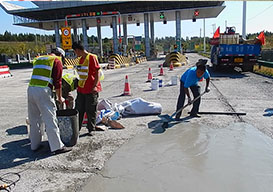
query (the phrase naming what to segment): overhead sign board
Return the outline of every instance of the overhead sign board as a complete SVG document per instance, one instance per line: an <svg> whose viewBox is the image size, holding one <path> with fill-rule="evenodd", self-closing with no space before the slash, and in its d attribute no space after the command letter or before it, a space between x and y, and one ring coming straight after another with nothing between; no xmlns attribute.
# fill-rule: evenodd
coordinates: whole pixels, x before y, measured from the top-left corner
<svg viewBox="0 0 273 192"><path fill-rule="evenodd" d="M61 28L62 36L62 46L64 50L71 49L72 49L72 43L71 32L71 28L69 27L63 27L65 28Z"/></svg>
<svg viewBox="0 0 273 192"><path fill-rule="evenodd" d="M142 37L143 36L135 36L135 41L141 41Z"/></svg>

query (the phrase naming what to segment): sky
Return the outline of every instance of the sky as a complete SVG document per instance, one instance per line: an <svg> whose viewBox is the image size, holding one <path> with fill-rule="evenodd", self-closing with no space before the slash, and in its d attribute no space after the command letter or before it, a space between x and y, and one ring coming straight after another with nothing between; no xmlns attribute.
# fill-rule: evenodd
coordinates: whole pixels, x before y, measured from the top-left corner
<svg viewBox="0 0 273 192"><path fill-rule="evenodd" d="M264 30L273 32L272 16L273 10L273 1L247 1L246 20L246 33L256 33L260 32ZM220 33L224 32L225 26L235 26L237 32L242 34L242 23L243 1L225 1L226 8L219 14L217 18L205 19L205 36L212 37L215 29L216 30L219 25L220 27ZM13 25L13 16L8 14L0 7L0 34L2 34L6 31L13 33L23 33L46 34L53 34L55 31L47 31L25 27ZM200 29L201 31L201 36L204 37L203 26L204 19L197 19L196 22L192 22L192 20L181 20L181 32L182 38L197 36L198 38L200 35ZM175 20L166 24L162 24L162 22L155 23L155 37L162 37L169 36L175 37ZM135 25L127 25L127 31L128 35L140 36L144 36L144 25L142 24L138 27ZM111 38L112 36L112 29L109 27L102 27L102 38L106 37ZM11 3L27 7L33 6L31 2L21 1L11 1ZM96 28L92 28L88 30L88 36L95 35L96 37Z"/></svg>

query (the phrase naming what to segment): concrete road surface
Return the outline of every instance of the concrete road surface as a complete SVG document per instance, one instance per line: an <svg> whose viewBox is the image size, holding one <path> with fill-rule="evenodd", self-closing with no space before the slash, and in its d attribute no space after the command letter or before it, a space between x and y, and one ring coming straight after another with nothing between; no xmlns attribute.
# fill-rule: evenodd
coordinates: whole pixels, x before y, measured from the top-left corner
<svg viewBox="0 0 273 192"><path fill-rule="evenodd" d="M225 71L211 74L211 92L203 96L200 108L200 112L246 112L247 116L204 115L200 118L187 119L190 107L183 111L184 121L178 124L170 124L170 128L165 130L160 129L162 123L157 116L142 116L122 118L119 122L126 127L122 130L109 129L103 132L96 131L93 137L86 136L87 131L84 127L80 133L80 137L77 144L71 152L58 155L50 155L46 135L43 139L43 149L37 153L31 151L26 129L27 105L26 92L28 83L31 73L31 69L11 70L13 77L0 80L0 177L8 173L19 173L21 178L11 190L16 192L27 191L80 191L91 182L98 179L98 188L103 181L98 176L113 176L128 175L127 170L134 179L139 172L143 172L143 181L153 183L156 179L148 174L155 174L154 170L158 171L158 180L169 185L168 176L177 183L191 182L196 183L201 182L200 186L204 186L208 182L217 185L209 179L211 177L224 184L224 175L235 178L244 177L249 173L242 183L249 179L249 183L264 187L265 191L272 188L268 181L272 176L272 158L271 144L273 129L273 119L267 111L273 107L272 98L273 79L251 73L243 73L232 71ZM105 79L102 83L103 90L100 94L100 99L107 99L114 104L139 97L151 102L156 102L162 104L162 114L170 114L174 112L179 92L179 85L172 86L168 85L172 76L179 76L199 59L204 57L195 54L188 54L189 64L170 71L164 67L165 76L158 76L160 68L157 66L165 61L163 60L145 62L131 67L104 71ZM164 86L157 91L151 91L151 83L146 83L149 66L152 70L153 77L162 78ZM128 75L132 96L122 96L124 85L125 75ZM124 154L124 159L133 157L141 159L135 166L126 161L119 162L120 154ZM145 177L142 166L143 160L146 164L154 165L156 169L148 169ZM234 179L226 183L230 187L236 186L242 180ZM159 183L150 186L160 190L165 188ZM134 182L137 187L142 178L136 178ZM124 178L123 186L127 187L130 182ZM166 181L161 180L159 174L166 176ZM204 81L199 83L203 90L205 84ZM181 171L174 172L176 164ZM144 149L145 159L139 152ZM104 170L105 163L110 159L109 163ZM110 178L108 182L120 180ZM165 169L169 163L170 169ZM196 176L199 179L189 179ZM135 168L140 170L134 173ZM219 175L212 177L213 173ZM88 190L92 192L95 187ZM238 182L230 184L231 181ZM129 191L134 190L133 186ZM115 171L120 168L120 172Z"/></svg>

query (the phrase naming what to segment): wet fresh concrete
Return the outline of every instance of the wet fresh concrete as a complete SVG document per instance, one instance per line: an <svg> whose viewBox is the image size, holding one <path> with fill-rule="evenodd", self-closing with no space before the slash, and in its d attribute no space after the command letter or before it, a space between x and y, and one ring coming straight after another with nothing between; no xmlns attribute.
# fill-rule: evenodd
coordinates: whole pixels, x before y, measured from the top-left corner
<svg viewBox="0 0 273 192"><path fill-rule="evenodd" d="M273 185L273 140L261 132L256 128L245 123L236 123L224 128L216 129L189 122L183 122L170 127L160 134L154 134L155 131L149 130L137 136L121 147L111 158L106 164L105 169L95 177L92 177L88 184L84 187L83 191L102 192L129 192L167 191L174 192L179 191L196 192L200 191L205 192L261 192L272 191ZM160 124L155 129L161 129Z"/></svg>

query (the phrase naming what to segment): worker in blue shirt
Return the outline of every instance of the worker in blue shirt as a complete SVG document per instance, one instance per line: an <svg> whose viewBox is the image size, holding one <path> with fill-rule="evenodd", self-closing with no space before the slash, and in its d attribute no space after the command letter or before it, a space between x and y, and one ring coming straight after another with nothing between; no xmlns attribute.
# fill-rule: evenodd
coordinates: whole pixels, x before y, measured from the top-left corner
<svg viewBox="0 0 273 192"><path fill-rule="evenodd" d="M196 64L196 66L192 67L185 72L181 77L180 82L180 93L177 104L177 111L183 107L184 105L185 99L185 95L187 95L188 101L188 103L191 103L192 101L189 91L189 87L191 90L194 98L198 97L200 94L200 86L198 85L198 81L201 81L203 78L206 79L206 84L205 91L208 92L210 91L209 85L210 79L210 75L206 67L207 60L199 59L199 60ZM191 118L192 117L200 117L198 114L201 98L199 98L193 103L193 107L190 113ZM175 120L179 120L181 115L182 111L178 113L177 112Z"/></svg>

